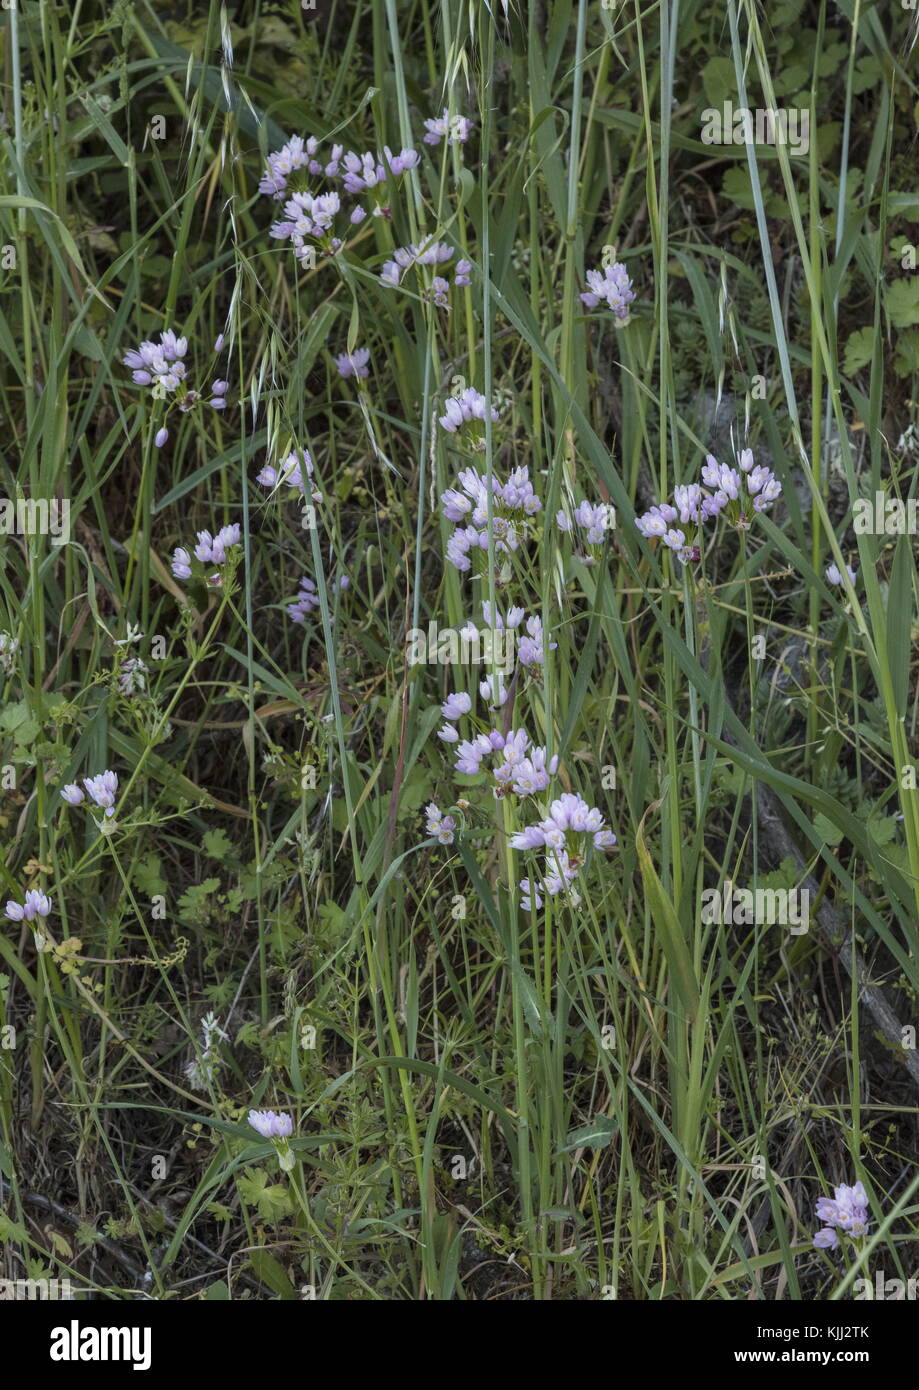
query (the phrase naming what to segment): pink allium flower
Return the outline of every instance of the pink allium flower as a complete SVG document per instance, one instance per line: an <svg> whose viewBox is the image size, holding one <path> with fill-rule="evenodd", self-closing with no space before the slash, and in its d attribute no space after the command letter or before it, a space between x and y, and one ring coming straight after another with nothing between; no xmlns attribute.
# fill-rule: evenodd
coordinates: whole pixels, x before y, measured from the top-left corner
<svg viewBox="0 0 919 1390"><path fill-rule="evenodd" d="M263 1138L275 1140L289 1138L293 1131L293 1121L291 1116L285 1112L276 1113L272 1110L258 1111L253 1109L249 1111L248 1122Z"/></svg>

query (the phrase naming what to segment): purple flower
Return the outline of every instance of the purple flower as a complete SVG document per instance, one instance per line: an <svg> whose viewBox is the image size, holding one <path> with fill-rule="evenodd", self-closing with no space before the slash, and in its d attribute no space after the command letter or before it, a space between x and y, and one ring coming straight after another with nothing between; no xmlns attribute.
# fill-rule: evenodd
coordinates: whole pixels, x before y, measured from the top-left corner
<svg viewBox="0 0 919 1390"><path fill-rule="evenodd" d="M455 268L454 283L458 288L467 286L471 284L471 276L473 268L472 263L466 259L460 259L457 263Z"/></svg>
<svg viewBox="0 0 919 1390"><path fill-rule="evenodd" d="M475 524L454 530L448 542L446 553L447 560L462 572L471 570L470 552L478 549L487 552L489 545L488 517L489 501L487 479L470 467L461 471L457 477L462 489L450 488L441 495L442 513L447 520L457 522L467 519ZM513 471L505 484L492 475L491 532L496 553L517 550L519 543L519 531L542 507L529 480L528 469L524 466ZM460 398L450 398L446 406L458 405ZM481 408L484 413L484 397Z"/></svg>
<svg viewBox="0 0 919 1390"><path fill-rule="evenodd" d="M107 817L112 815L118 787L118 778L115 772L107 770L90 778L83 778L83 784L87 793L94 804L104 810Z"/></svg>
<svg viewBox="0 0 919 1390"><path fill-rule="evenodd" d="M210 587L219 587L224 579L220 571L230 558L229 552L241 543L241 530L238 522L223 527L213 536L209 530L199 530L193 556L201 568L199 575ZM181 580L191 578L194 572L191 555L186 547L177 547L173 554L171 567L173 575ZM213 566L219 567L211 573L202 568Z"/></svg>
<svg viewBox="0 0 919 1390"><path fill-rule="evenodd" d="M457 750L458 756L454 766L456 771L465 775L474 776L480 772L482 758L486 755L476 742L463 740L458 745Z"/></svg>
<svg viewBox="0 0 919 1390"><path fill-rule="evenodd" d="M535 615L526 620L526 636L520 637L518 645L518 659L523 666L528 667L543 665L545 660L545 639L541 619ZM556 650L557 643L551 643L548 650Z"/></svg>
<svg viewBox="0 0 919 1390"><path fill-rule="evenodd" d="M363 348L358 348L351 354L342 354L334 358L340 376L344 379L348 379L354 376L361 378L367 378L370 374L368 364L370 357L369 349Z"/></svg>
<svg viewBox="0 0 919 1390"><path fill-rule="evenodd" d="M484 422L487 408L486 398L474 388L466 388L457 396L448 397L444 404L445 413L437 419L442 428L449 433L457 433L465 423L475 421ZM497 421L501 416L497 408L492 407L490 413L492 421Z"/></svg>
<svg viewBox="0 0 919 1390"><path fill-rule="evenodd" d="M455 819L450 816L442 816L436 804L432 802L426 807L426 827L428 835L437 839L441 844L448 845L454 842L454 833L456 826Z"/></svg>
<svg viewBox="0 0 919 1390"><path fill-rule="evenodd" d="M6 915L8 919L16 921L34 921L36 917L45 918L50 914L52 904L50 899L42 892L33 889L27 891L24 896L24 902L20 904L14 901L8 901L6 905Z"/></svg>
<svg viewBox="0 0 919 1390"><path fill-rule="evenodd" d="M268 155L266 163L266 171L259 184L259 192L279 200L286 190L288 177L297 170L306 166L318 149L318 141L312 136L305 142L301 136L293 136L281 149Z"/></svg>
<svg viewBox="0 0 919 1390"><path fill-rule="evenodd" d="M841 1230L850 1237L857 1238L867 1233L869 1224L868 1199L863 1184L859 1181L853 1186L841 1185L834 1188L834 1199L819 1198L814 1208L818 1219L826 1225L814 1238L816 1248L836 1248L839 1243L837 1231Z"/></svg>
<svg viewBox="0 0 919 1390"><path fill-rule="evenodd" d="M168 441L169 435L168 429L162 426L158 431L155 437L155 447L160 448Z"/></svg>
<svg viewBox="0 0 919 1390"><path fill-rule="evenodd" d="M440 708L445 719L449 721L456 721L463 715L469 713L472 707L472 700L468 693L464 692L449 694Z"/></svg>
<svg viewBox="0 0 919 1390"><path fill-rule="evenodd" d="M588 308L595 308L602 302L606 303L613 313L618 323L623 326L629 321L630 313L629 306L636 298L626 267L621 263L615 263L600 270L592 270L587 272L588 291L579 295L582 301Z"/></svg>
<svg viewBox="0 0 919 1390"><path fill-rule="evenodd" d="M842 575L835 563L831 563L825 570L825 579L832 585L841 587L844 583ZM851 567L846 565L846 572L852 584L856 583L857 575L857 571Z"/></svg>
<svg viewBox="0 0 919 1390"><path fill-rule="evenodd" d="M287 611L290 618L293 622L302 624L309 613L320 606L320 602L314 581L309 576L303 576L300 581L298 594L287 604Z"/></svg>
<svg viewBox="0 0 919 1390"><path fill-rule="evenodd" d="M675 508L666 503L652 505L649 511L636 518L636 527L642 535L648 538L665 536L671 523L679 519L679 514Z"/></svg>
<svg viewBox="0 0 919 1390"><path fill-rule="evenodd" d="M392 286L398 286L404 273L416 265L428 265L441 264L453 258L454 250L446 243L441 243L432 238L420 245L412 243L405 247L397 248L393 254L393 258L384 264L380 277L383 283Z"/></svg>
<svg viewBox="0 0 919 1390"><path fill-rule="evenodd" d="M429 145L438 145L442 139L446 139L448 145L462 144L468 139L473 125L469 118L461 115L450 116L447 108L443 108L442 116L423 120L426 132L422 140Z"/></svg>
<svg viewBox="0 0 919 1390"><path fill-rule="evenodd" d="M313 487L313 465L309 453L305 450L290 452L277 467L267 463L256 477L256 481L264 487L275 489L283 485L297 489L305 499L308 488L313 502L322 502L322 494Z"/></svg>
<svg viewBox="0 0 919 1390"><path fill-rule="evenodd" d="M286 1139L293 1133L293 1121L291 1116L285 1112L277 1114L272 1110L258 1111L253 1109L248 1112L248 1123L264 1138L274 1140Z"/></svg>
<svg viewBox="0 0 919 1390"><path fill-rule="evenodd" d="M190 564L190 556L188 550L183 547L177 547L174 551L171 566L171 571L176 578L183 579L187 579L191 577L192 571Z"/></svg>
<svg viewBox="0 0 919 1390"><path fill-rule="evenodd" d="M75 784L67 784L62 788L61 793L62 799L68 804L72 806L80 805L85 800L85 795L81 788Z"/></svg>

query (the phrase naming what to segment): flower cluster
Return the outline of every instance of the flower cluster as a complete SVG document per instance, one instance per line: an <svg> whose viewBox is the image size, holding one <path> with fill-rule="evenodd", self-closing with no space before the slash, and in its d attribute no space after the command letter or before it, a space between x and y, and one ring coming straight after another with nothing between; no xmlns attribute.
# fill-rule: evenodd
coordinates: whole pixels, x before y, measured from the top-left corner
<svg viewBox="0 0 919 1390"><path fill-rule="evenodd" d="M417 151L411 148L403 148L397 156L388 147L384 147L382 155L370 153L357 154L352 152L345 154L343 161L344 170L342 180L345 190L352 195L358 195L376 190L387 184L390 177L397 178L420 164L420 157Z"/></svg>
<svg viewBox="0 0 919 1390"><path fill-rule="evenodd" d="M295 1165L295 1156L287 1141L293 1131L293 1119L287 1112L276 1113L272 1110L258 1111L252 1109L248 1115L248 1123L262 1137L271 1140L275 1145L281 1170L289 1173Z"/></svg>
<svg viewBox="0 0 919 1390"><path fill-rule="evenodd" d="M211 1010L202 1021L203 1044L201 1054L186 1064L184 1068L184 1073L193 1089L205 1091L213 1080L221 1064L221 1060L217 1048L217 1042L228 1040L228 1035L219 1025L216 1016Z"/></svg>
<svg viewBox="0 0 919 1390"><path fill-rule="evenodd" d="M432 802L426 807L426 825L427 833L438 840L440 844L447 845L453 843L456 825L455 818L451 816L442 816L436 804Z"/></svg>
<svg viewBox="0 0 919 1390"><path fill-rule="evenodd" d="M390 287L397 287L402 284L407 273L415 266L436 266L443 265L454 257L454 249L448 244L432 238L418 246L414 243L395 249L392 258L385 262L380 273L381 282ZM441 275L435 275L426 293L438 307L449 307L449 281ZM472 263L465 259L459 259L454 269L454 283L457 288L471 284Z"/></svg>
<svg viewBox="0 0 919 1390"><path fill-rule="evenodd" d="M276 1113L272 1110L258 1111L253 1109L248 1112L248 1123L264 1138L275 1140L289 1138L293 1131L293 1124L292 1117L285 1112Z"/></svg>
<svg viewBox="0 0 919 1390"><path fill-rule="evenodd" d="M174 550L171 568L174 577L185 580L195 576L202 578L209 587L221 587L224 579L223 569L234 557L234 550L240 545L241 536L239 523L223 526L214 536L207 530L198 531L193 557L185 547L178 547Z"/></svg>
<svg viewBox="0 0 919 1390"><path fill-rule="evenodd" d="M337 215L341 210L341 202L338 192L333 192L315 196L307 191L294 193L284 206L284 219L273 224L269 233L273 239L290 241L297 259L303 262L310 261L312 249L309 243L314 241L330 254L334 254L342 245L341 238L332 233L333 224ZM365 215L362 209L355 207L350 219L352 223L360 222Z"/></svg>
<svg viewBox="0 0 919 1390"><path fill-rule="evenodd" d="M592 546L599 546L604 543L608 531L615 523L615 511L609 504L592 505L585 499L580 502L570 517L564 510L559 510L556 515L556 523L561 531L570 535L575 535L575 528L585 533L586 543Z"/></svg>
<svg viewBox="0 0 919 1390"><path fill-rule="evenodd" d="M127 658L119 664L118 685L121 693L130 698L136 694L145 692L147 687L148 666L141 658Z"/></svg>
<svg viewBox="0 0 919 1390"><path fill-rule="evenodd" d="M334 361L341 378L348 379L352 377L365 378L369 377L369 370L370 350L365 348L358 348L352 353L347 353L336 356Z"/></svg>
<svg viewBox="0 0 919 1390"><path fill-rule="evenodd" d="M541 907L543 899L539 890L550 896L566 892L585 862L588 843L597 849L612 849L616 843L616 836L606 826L600 809L590 807L579 794L565 793L550 804L548 816L537 824L526 827L511 838L510 844L514 848L526 851L541 849L545 850L545 871L537 887L528 876L520 881L521 903L524 910Z"/></svg>
<svg viewBox="0 0 919 1390"><path fill-rule="evenodd" d="M580 298L587 308L596 308L601 302L606 304L613 313L618 326L624 326L630 319L630 305L636 298L629 275L624 264L617 262L598 270L587 271L588 292L581 292Z"/></svg>
<svg viewBox="0 0 919 1390"><path fill-rule="evenodd" d="M702 483L675 487L672 503L664 502L654 505L636 520L636 527L645 538L660 538L683 564L700 559L699 539L703 522L717 518L723 512L738 529L748 530L756 513L766 511L782 493L781 484L765 465L755 465L752 450L744 449L740 454L735 467L720 463L711 455L707 455L701 474ZM692 525L694 539L687 539L686 528Z"/></svg>
<svg viewBox="0 0 919 1390"><path fill-rule="evenodd" d="M85 791L75 784L67 784L61 790L61 798L69 805L75 807L81 805L88 795L91 804L103 812L101 819L96 820L97 828L103 833L108 834L118 828L114 819L115 811L115 804L118 788L118 777L116 773L107 769L101 773L82 780Z"/></svg>
<svg viewBox="0 0 919 1390"><path fill-rule="evenodd" d="M447 433L455 434L463 430L465 425L474 424L473 431L465 431L471 438L474 448L481 449L484 429L479 427L479 421L483 427L488 406L487 398L474 388L464 388L458 395L448 397L444 404L444 414L438 418L438 422ZM501 417L497 407L492 406L490 412L491 419L494 423Z"/></svg>
<svg viewBox="0 0 919 1390"><path fill-rule="evenodd" d="M489 546L488 513L488 479L470 466L458 474L459 487L446 490L441 496L442 516L457 525L448 541L446 557L459 571L466 572L471 569L470 551L480 550L487 553ZM517 549L520 537L530 519L542 508L530 482L527 467L521 466L510 474L506 482L502 484L493 474L491 479L492 505L492 533L495 550L507 552ZM463 521L471 523L463 526L457 524Z"/></svg>
<svg viewBox="0 0 919 1390"><path fill-rule="evenodd" d="M333 255L341 248L345 227L359 225L367 216L367 209L358 201L349 209L343 205L341 193L356 198L366 196L374 216L391 216L391 209L386 198L392 183L420 163L417 150L406 148L395 154L386 146L381 153L344 152L342 145L332 145L329 159L324 162L318 158L319 142L313 137L294 136L279 150L268 154L265 172L259 184L259 191L277 201L286 198L282 218L271 227L272 238L290 241L299 261L312 264L315 244L327 254ZM291 181L299 175L298 183L309 176L340 184L340 188L317 192L306 187L290 188Z"/></svg>
<svg viewBox="0 0 919 1390"><path fill-rule="evenodd" d="M840 1185L834 1188L834 1199L822 1198L817 1201L815 1209L817 1217L825 1226L814 1235L813 1245L820 1249L835 1249L840 1245L838 1231L851 1238L857 1238L866 1234L868 1229L868 1198L862 1183L858 1182L853 1186Z"/></svg>
<svg viewBox="0 0 919 1390"><path fill-rule="evenodd" d="M177 336L173 331L166 331L159 334L160 342L143 341L139 348L129 350L121 361L132 370L132 379L136 385L149 387L154 400L166 400L172 397L172 403L183 413L188 413L201 402L202 396L188 385L185 358L188 348L187 338ZM217 379L212 385L209 403L214 409L221 410L226 406L225 397L229 382ZM163 426L156 434L156 447L161 447L168 440L168 430Z"/></svg>
<svg viewBox="0 0 919 1390"><path fill-rule="evenodd" d="M546 748L533 745L524 729L510 730L505 734L495 728L486 733L480 733L471 740L457 742L455 772L471 776L479 774L484 758L495 759L492 766L493 788L496 797L502 797L510 792L519 797L534 795L548 787L550 777L556 773L559 761L556 754L549 759Z"/></svg>
<svg viewBox="0 0 919 1390"><path fill-rule="evenodd" d="M311 577L304 575L300 581L297 595L287 603L287 613L293 623L303 624L309 613L320 606L320 602L316 585ZM350 579L345 574L337 579L337 588L343 592L350 586Z"/></svg>
<svg viewBox="0 0 919 1390"><path fill-rule="evenodd" d="M324 172L322 167L314 158L320 145L314 136L305 141L301 136L293 136L280 150L267 154L266 171L259 184L258 192L278 200L282 197L287 187L288 180L293 173L302 168L307 168L311 173L320 174Z"/></svg>
<svg viewBox="0 0 919 1390"><path fill-rule="evenodd" d="M33 921L37 918L45 918L51 913L52 901L45 894L37 890L27 890L22 904L12 900L7 901L5 910L7 918L13 921Z"/></svg>
<svg viewBox="0 0 919 1390"><path fill-rule="evenodd" d="M305 450L290 452L277 466L266 464L257 475L256 480L259 484L272 490L285 486L295 489L305 498L308 492L312 500L317 503L322 501L322 493L315 488L313 477L313 464L309 453Z"/></svg>
<svg viewBox="0 0 919 1390"><path fill-rule="evenodd" d="M472 122L468 117L461 115L450 116L447 108L443 108L442 116L423 120L426 132L423 138L424 143L433 146L438 145L443 138L449 146L465 143L471 134Z"/></svg>
<svg viewBox="0 0 919 1390"><path fill-rule="evenodd" d="M518 631L517 642L517 660L523 667L532 668L542 666L545 660L546 644L541 618L537 614L527 618L524 610L517 605L508 610L506 620L498 610L493 615L490 601L482 600L483 617L487 626L494 631ZM470 632L470 637L474 637L473 626L470 622L465 629ZM483 681L482 688L483 698L488 698L483 687L491 684ZM549 650L555 650L558 644L550 643ZM524 633L518 633L522 625Z"/></svg>

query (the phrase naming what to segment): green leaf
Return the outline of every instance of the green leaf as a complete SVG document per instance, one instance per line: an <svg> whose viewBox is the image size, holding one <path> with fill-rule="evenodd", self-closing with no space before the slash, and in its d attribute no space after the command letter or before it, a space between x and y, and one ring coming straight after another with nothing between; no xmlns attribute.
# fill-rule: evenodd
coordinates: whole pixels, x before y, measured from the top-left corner
<svg viewBox="0 0 919 1390"><path fill-rule="evenodd" d="M891 324L896 327L905 328L919 324L919 276L908 278L903 278L891 283L886 292L886 308Z"/></svg>
<svg viewBox="0 0 919 1390"><path fill-rule="evenodd" d="M161 861L155 853L151 852L135 864L131 875L133 883L141 894L150 897L167 894L167 885L163 876Z"/></svg>
<svg viewBox="0 0 919 1390"><path fill-rule="evenodd" d="M280 1184L269 1184L268 1175L263 1169L246 1169L237 1179L237 1185L241 1198L245 1204L256 1208L262 1220L273 1223L292 1212L292 1207L286 1187Z"/></svg>
<svg viewBox="0 0 919 1390"><path fill-rule="evenodd" d="M220 862L226 859L234 853L234 847L223 828L218 828L206 832L203 837L203 851L205 855Z"/></svg>
<svg viewBox="0 0 919 1390"><path fill-rule="evenodd" d="M735 77L732 60L726 57L715 56L708 61L702 71L703 86L710 106L719 108L723 106L725 98L735 94Z"/></svg>
<svg viewBox="0 0 919 1390"><path fill-rule="evenodd" d="M846 343L843 365L844 374L851 376L869 363L874 352L875 334L873 327L865 327L854 331L849 336Z"/></svg>
<svg viewBox="0 0 919 1390"><path fill-rule="evenodd" d="M823 841L830 846L837 846L844 837L844 832L836 825L821 813L817 813L813 820L814 829Z"/></svg>
<svg viewBox="0 0 919 1390"><path fill-rule="evenodd" d="M283 1300L291 1300L296 1298L296 1292L284 1268L277 1259L264 1250L258 1249L250 1251L250 1262L260 1282L277 1294Z"/></svg>
<svg viewBox="0 0 919 1390"><path fill-rule="evenodd" d="M572 1131L567 1135L565 1144L557 1150L557 1154L565 1153L581 1148L589 1148L596 1150L607 1148L619 1131L619 1123L616 1118L603 1115L598 1115L588 1124Z"/></svg>
<svg viewBox="0 0 919 1390"><path fill-rule="evenodd" d="M906 712L909 684L910 650L913 606L912 600L914 569L910 539L904 532L897 541L889 585L886 608L887 626L886 642L888 666L898 717L902 720Z"/></svg>

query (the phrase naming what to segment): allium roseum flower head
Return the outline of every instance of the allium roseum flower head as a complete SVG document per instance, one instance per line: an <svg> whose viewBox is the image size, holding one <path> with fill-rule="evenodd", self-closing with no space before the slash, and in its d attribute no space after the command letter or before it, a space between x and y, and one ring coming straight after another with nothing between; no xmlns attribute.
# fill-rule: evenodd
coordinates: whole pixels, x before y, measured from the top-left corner
<svg viewBox="0 0 919 1390"><path fill-rule="evenodd" d="M369 364L370 354L369 349L359 348L350 354L345 353L335 357L335 363L340 376L344 379L348 379L354 376L366 379L369 375Z"/></svg>
<svg viewBox="0 0 919 1390"><path fill-rule="evenodd" d="M103 809L108 817L113 815L118 786L118 778L116 773L109 769L92 777L83 779L83 784L90 799L95 805Z"/></svg>
<svg viewBox="0 0 919 1390"><path fill-rule="evenodd" d="M288 615L293 622L302 624L309 613L321 605L315 583L309 576L303 576L299 583L299 589L295 598L288 603L287 608Z"/></svg>
<svg viewBox="0 0 919 1390"><path fill-rule="evenodd" d="M253 1109L248 1112L248 1123L264 1138L274 1140L288 1139L293 1131L293 1119L287 1112L276 1113L272 1110L257 1111Z"/></svg>
<svg viewBox="0 0 919 1390"><path fill-rule="evenodd" d="M260 485L273 490L282 487L294 488L305 498L308 490L313 501L318 502L322 501L322 495L313 485L313 464L309 453L305 450L290 452L278 465L266 464L257 475L256 480Z"/></svg>
<svg viewBox="0 0 919 1390"><path fill-rule="evenodd" d="M701 483L677 486L674 491L673 505L667 502L656 504L636 519L636 527L646 539L660 538L684 565L700 558L700 539L703 524L726 512L735 526L743 530L749 529L755 514L767 510L781 494L782 486L767 467L755 464L751 449L743 449L738 458L738 467L720 463L712 454L707 455L701 471ZM685 528L693 527L694 531L687 536Z"/></svg>
<svg viewBox="0 0 919 1390"><path fill-rule="evenodd" d="M474 388L469 387L462 391L459 395L448 397L444 404L444 414L437 420L445 432L456 434L464 425L474 421L484 423L487 407L486 398ZM490 413L492 421L497 421L500 417L500 412L496 407L492 407Z"/></svg>
<svg viewBox="0 0 919 1390"><path fill-rule="evenodd" d="M441 844L446 845L452 844L454 840L454 833L456 826L455 819L450 816L442 816L436 804L432 802L426 807L426 827L428 835L437 839Z"/></svg>
<svg viewBox="0 0 919 1390"><path fill-rule="evenodd" d="M482 769L483 760L492 759L493 789L497 797L503 797L509 790L518 796L527 796L545 790L558 768L559 761L557 755L549 758L545 748L533 746L524 729L511 730L506 734L496 728L485 734L479 734L474 739L459 741L456 748L457 757L454 767L457 772L472 776L477 775ZM484 679L480 690L484 699L491 700L493 693L493 681ZM500 693L507 699L502 685Z"/></svg>
<svg viewBox="0 0 919 1390"><path fill-rule="evenodd" d="M526 619L525 630L525 635L521 635L518 641L518 661L525 667L533 668L544 665L546 646L541 619L537 614ZM548 649L554 651L557 647L557 643L550 643Z"/></svg>
<svg viewBox="0 0 919 1390"><path fill-rule="evenodd" d="M860 1181L852 1186L841 1185L834 1188L834 1199L820 1198L814 1207L818 1220L824 1223L824 1227L814 1238L814 1245L818 1248L835 1248L839 1245L838 1232L842 1232L847 1236L856 1239L867 1233L869 1224L868 1197L863 1185Z"/></svg>
<svg viewBox="0 0 919 1390"><path fill-rule="evenodd" d="M388 183L390 177L397 178L418 165L421 160L418 152L410 148L403 148L398 154L394 154L389 147L385 147L381 156L366 152L362 154L351 152L346 153L343 160L344 170L342 177L343 186L348 193L357 195L377 190Z"/></svg>
<svg viewBox="0 0 919 1390"><path fill-rule="evenodd" d="M286 190L289 177L298 170L305 167L318 149L318 141L312 136L306 142L301 136L294 136L279 150L267 155L266 170L259 184L259 192L275 199L280 199Z"/></svg>
<svg viewBox="0 0 919 1390"><path fill-rule="evenodd" d="M455 722L465 714L469 713L472 708L472 700L469 694L465 692L457 692L449 695L440 708L441 712L446 720Z"/></svg>
<svg viewBox="0 0 919 1390"><path fill-rule="evenodd" d="M167 401L171 397L171 403L183 413L189 413L201 402L200 394L190 388L184 359L188 349L187 339L167 330L159 335L160 342L143 341L139 348L129 350L122 359L124 365L132 369L132 381L139 386L149 387L154 400ZM162 447L168 439L168 432L164 426L157 431L155 438L156 447Z"/></svg>
<svg viewBox="0 0 919 1390"><path fill-rule="evenodd" d="M556 515L556 523L561 531L572 536L576 531L586 533L583 538L589 546L598 546L604 543L609 529L615 524L615 510L607 504L592 505L585 498L577 505L571 517L565 510L559 510Z"/></svg>
<svg viewBox="0 0 919 1390"><path fill-rule="evenodd" d="M222 527L215 535L207 530L198 531L193 557L185 547L179 547L174 550L171 569L174 576L181 579L189 579L196 571L209 587L220 587L223 583L223 569L229 561L235 558L235 552L241 541L241 531L238 522Z"/></svg>
<svg viewBox="0 0 919 1390"><path fill-rule="evenodd" d="M45 894L37 890L32 889L25 892L23 904L11 900L7 902L5 911L8 919L15 921L33 921L37 918L45 918L51 913L52 901Z"/></svg>
<svg viewBox="0 0 919 1390"><path fill-rule="evenodd" d="M449 489L441 495L442 515L450 522L470 521L470 525L457 527L448 540L446 559L463 573L472 569L471 555L478 551L486 555L489 547L489 495L487 481L476 469L470 467L460 471L457 480L460 486ZM491 531L495 553L515 551L530 519L542 508L529 480L527 467L522 467L513 471L505 484L492 474L491 495Z"/></svg>
<svg viewBox="0 0 919 1390"><path fill-rule="evenodd" d="M406 272L416 265L428 266L442 264L451 259L454 254L453 248L446 243L441 243L432 238L420 245L413 243L396 249L393 254L393 258L384 263L380 276L382 283L391 286L399 286Z"/></svg>
<svg viewBox="0 0 919 1390"><path fill-rule="evenodd" d="M605 825L603 816L598 808L592 807L578 794L565 793L550 803L548 816L537 824L525 827L511 837L510 843L513 848L525 851L544 850L544 874L537 887L530 878L521 881L522 905L525 910L542 905L541 892L550 896L568 892L571 884L584 864L588 841L597 849L613 849L617 838Z"/></svg>
<svg viewBox="0 0 919 1390"><path fill-rule="evenodd" d="M461 144L468 140L472 127L472 122L468 117L460 115L450 116L447 108L443 108L442 116L424 120L426 133L423 138L425 144L434 146L439 144L445 138L448 145Z"/></svg>
<svg viewBox="0 0 919 1390"><path fill-rule="evenodd" d="M602 303L606 304L613 313L618 325L623 326L628 323L630 316L629 306L635 301L636 296L625 265L617 262L600 270L592 270L587 272L588 291L581 293L580 298L587 308L595 308Z"/></svg>

